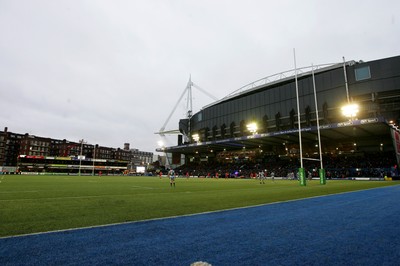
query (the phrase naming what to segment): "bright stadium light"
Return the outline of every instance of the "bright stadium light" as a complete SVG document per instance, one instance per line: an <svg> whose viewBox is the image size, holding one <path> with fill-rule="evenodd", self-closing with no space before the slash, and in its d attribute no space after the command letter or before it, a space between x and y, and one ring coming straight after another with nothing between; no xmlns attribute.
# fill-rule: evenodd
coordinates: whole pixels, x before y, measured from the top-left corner
<svg viewBox="0 0 400 266"><path fill-rule="evenodd" d="M195 142L199 142L200 138L199 134L193 134L192 137Z"/></svg>
<svg viewBox="0 0 400 266"><path fill-rule="evenodd" d="M258 127L256 123L254 122L247 124L247 130L253 134L257 134Z"/></svg>
<svg viewBox="0 0 400 266"><path fill-rule="evenodd" d="M355 118L357 114L359 111L359 106L356 104L350 104L343 106L341 109L343 115L351 119Z"/></svg>
<svg viewBox="0 0 400 266"><path fill-rule="evenodd" d="M162 140L160 140L157 142L159 147L163 149L164 148L164 144Z"/></svg>
<svg viewBox="0 0 400 266"><path fill-rule="evenodd" d="M170 166L170 164L167 152L166 153L166 148L165 143L161 140L160 140L157 142L162 151L163 153L164 151L164 154L166 161L164 166L168 166L166 165Z"/></svg>

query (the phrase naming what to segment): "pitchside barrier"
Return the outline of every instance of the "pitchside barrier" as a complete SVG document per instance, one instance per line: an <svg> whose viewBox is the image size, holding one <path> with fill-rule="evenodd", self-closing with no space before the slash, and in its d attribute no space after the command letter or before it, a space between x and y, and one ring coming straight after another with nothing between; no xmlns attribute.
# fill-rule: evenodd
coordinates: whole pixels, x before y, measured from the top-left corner
<svg viewBox="0 0 400 266"><path fill-rule="evenodd" d="M25 175L71 175L71 173L54 172L21 172L18 174ZM74 174L77 175L79 174Z"/></svg>
<svg viewBox="0 0 400 266"><path fill-rule="evenodd" d="M369 177L347 177L345 178L330 178L330 180L349 180L366 181L392 181L392 178L387 178ZM316 180L320 180L320 178L318 177L314 177L311 179Z"/></svg>
<svg viewBox="0 0 400 266"><path fill-rule="evenodd" d="M15 167L6 167L2 166L4 167L0 167L0 174L17 174L17 168Z"/></svg>

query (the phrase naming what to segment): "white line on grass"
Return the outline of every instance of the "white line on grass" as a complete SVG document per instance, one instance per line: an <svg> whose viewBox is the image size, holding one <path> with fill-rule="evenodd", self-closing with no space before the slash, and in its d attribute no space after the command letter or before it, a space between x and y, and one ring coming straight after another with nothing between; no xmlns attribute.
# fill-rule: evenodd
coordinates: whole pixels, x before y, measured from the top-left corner
<svg viewBox="0 0 400 266"><path fill-rule="evenodd" d="M50 197L44 198L26 199L10 199L0 200L0 202L7 201L22 201L45 200L52 200L61 199L59 200L68 199L74 199L93 198L105 197L122 196L132 196L132 194L113 194L109 195L104 195L86 196L77 196L59 197Z"/></svg>
<svg viewBox="0 0 400 266"><path fill-rule="evenodd" d="M156 189L154 187L150 187L136 186L132 186L132 188L139 189Z"/></svg>
<svg viewBox="0 0 400 266"><path fill-rule="evenodd" d="M134 194L107 194L103 195L97 195L89 196L91 195L85 196L75 196L59 197L55 197L35 198L15 199L0 199L0 202L15 201L26 201L45 200L54 200L73 199L77 199L92 198L111 197L116 197L123 196L123 197L127 196L131 196ZM156 189L154 188L145 188L148 189ZM10 193L15 193L13 192L8 192ZM183 193L185 192L181 192L179 193ZM40 191L35 191L37 192L39 192ZM34 191L30 191L33 192L35 192ZM8 193L7 192L3 192L6 193ZM145 187L140 187L143 188ZM62 190L57 190L60 191Z"/></svg>
<svg viewBox="0 0 400 266"><path fill-rule="evenodd" d="M40 191L3 191L5 192L0 192L0 194L4 194L19 193L37 193Z"/></svg>

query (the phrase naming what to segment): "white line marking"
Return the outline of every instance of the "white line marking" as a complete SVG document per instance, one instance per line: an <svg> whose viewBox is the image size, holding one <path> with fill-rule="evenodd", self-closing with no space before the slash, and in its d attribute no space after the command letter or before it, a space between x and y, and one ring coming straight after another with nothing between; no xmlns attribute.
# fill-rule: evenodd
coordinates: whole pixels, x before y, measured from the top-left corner
<svg viewBox="0 0 400 266"><path fill-rule="evenodd" d="M154 187L150 187L136 186L132 186L132 188L139 189L156 189Z"/></svg>
<svg viewBox="0 0 400 266"><path fill-rule="evenodd" d="M0 194L4 194L17 193L37 193L40 191L5 191L3 192L4 191L0 192Z"/></svg>

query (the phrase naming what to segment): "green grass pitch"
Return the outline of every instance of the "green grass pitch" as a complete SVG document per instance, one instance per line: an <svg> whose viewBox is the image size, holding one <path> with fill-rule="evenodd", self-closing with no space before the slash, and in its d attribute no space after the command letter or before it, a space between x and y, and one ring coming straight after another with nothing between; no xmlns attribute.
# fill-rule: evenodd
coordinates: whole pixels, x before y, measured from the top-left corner
<svg viewBox="0 0 400 266"><path fill-rule="evenodd" d="M332 181L328 180L326 185L320 185L318 180L308 181L306 186L300 186L298 181L280 180L267 180L265 184L259 184L258 180L242 179L232 179L176 178L176 188L171 188L167 178L151 177L116 176L75 176L1 175L0 180L0 237L108 224L182 215L262 204L343 192L392 185L398 182L378 181Z"/></svg>

